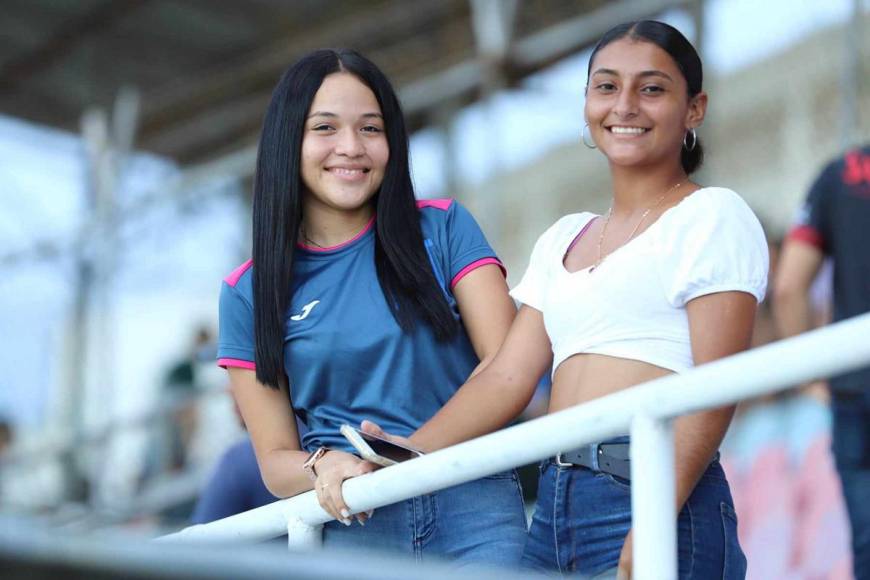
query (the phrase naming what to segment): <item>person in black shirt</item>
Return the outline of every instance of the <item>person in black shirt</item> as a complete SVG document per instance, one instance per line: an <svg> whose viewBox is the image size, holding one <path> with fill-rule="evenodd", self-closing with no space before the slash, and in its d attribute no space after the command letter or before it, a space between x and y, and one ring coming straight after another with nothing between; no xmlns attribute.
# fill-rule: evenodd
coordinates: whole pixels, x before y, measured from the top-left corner
<svg viewBox="0 0 870 580"><path fill-rule="evenodd" d="M870 312L870 144L851 151L827 165L812 187L795 225L786 238L774 286L774 313L781 335L790 337L812 328L812 311L808 292L826 256L832 259L834 271L833 290L833 322ZM855 573L857 580L870 579L870 367L829 379L833 416L833 452L841 479L851 526Z"/></svg>

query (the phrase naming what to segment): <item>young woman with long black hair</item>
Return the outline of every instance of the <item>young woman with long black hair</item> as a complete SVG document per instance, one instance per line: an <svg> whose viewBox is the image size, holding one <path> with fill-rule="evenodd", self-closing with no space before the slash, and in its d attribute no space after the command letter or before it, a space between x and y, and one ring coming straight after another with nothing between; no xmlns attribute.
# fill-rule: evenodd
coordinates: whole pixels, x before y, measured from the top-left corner
<svg viewBox="0 0 870 580"><path fill-rule="evenodd" d="M264 122L258 154L253 205L253 257L224 281L220 303L219 364L228 368L233 391L250 434L264 481L272 494L284 498L314 488L322 506L338 520L325 525L324 545L390 549L423 557L426 553L476 563L517 564L526 537L523 505L515 473L505 473L383 508L375 514L350 514L341 494L341 481L376 468L360 459L338 431L342 424L358 425L363 418L374 418L392 432L410 435L454 396L462 383L496 353L515 315L500 263L470 213L451 199L416 202L410 176L407 137L399 102L387 79L374 64L351 50L316 50L288 69L275 89ZM300 441L293 413L309 428ZM519 397L512 397L514 414L524 405Z"/></svg>
<svg viewBox="0 0 870 580"><path fill-rule="evenodd" d="M468 402L477 388L530 393L541 374L552 364L553 382L549 412L556 412L671 373L676 373L748 348L757 304L765 294L768 256L761 225L743 200L730 189L700 186L688 177L702 164L702 148L696 132L705 115L707 96L702 89L702 64L695 50L679 31L661 22L644 21L618 25L603 36L591 55L586 92L584 142L608 158L612 184L612 206L603 217L586 212L564 216L538 239L523 279L510 293L523 305L500 350L490 365L460 389L459 395L409 439L422 449L436 449L498 428L509 420L508 414L475 412ZM627 436L559 454L543 463L537 504L523 561L531 567L592 575L616 568L625 579L631 572L631 517L628 440ZM737 540L735 508L716 452L732 416L733 406L679 418L675 425L676 497L680 579L743 578L746 562ZM378 433L378 426L368 422L365 428Z"/></svg>

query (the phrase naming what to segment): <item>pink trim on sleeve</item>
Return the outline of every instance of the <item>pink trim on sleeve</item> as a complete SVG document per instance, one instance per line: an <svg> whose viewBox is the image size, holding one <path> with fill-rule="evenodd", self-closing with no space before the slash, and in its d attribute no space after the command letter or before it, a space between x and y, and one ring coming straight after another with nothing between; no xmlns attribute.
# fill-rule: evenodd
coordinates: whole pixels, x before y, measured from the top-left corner
<svg viewBox="0 0 870 580"><path fill-rule="evenodd" d="M227 276L224 280L230 287L235 287L241 277L252 265L252 260L250 259L244 263Z"/></svg>
<svg viewBox="0 0 870 580"><path fill-rule="evenodd" d="M229 358L222 358L218 360L218 366L225 368L231 367L242 368L252 370L256 369L255 363L249 361L237 359Z"/></svg>
<svg viewBox="0 0 870 580"><path fill-rule="evenodd" d="M825 245L822 235L815 229L810 226L804 225L800 225L792 229L787 235L787 239L799 241L812 245L819 249L824 250Z"/></svg>
<svg viewBox="0 0 870 580"><path fill-rule="evenodd" d="M506 278L506 270L502 263L497 258L491 257L487 257L473 262L461 269L451 281L450 285L451 291L461 279L472 271L482 266L490 264L494 264L498 266Z"/></svg>
<svg viewBox="0 0 870 580"><path fill-rule="evenodd" d="M444 198L440 199L429 199L417 200L417 205L418 209L429 207L433 207L439 209L443 211L447 211L453 202L453 198Z"/></svg>

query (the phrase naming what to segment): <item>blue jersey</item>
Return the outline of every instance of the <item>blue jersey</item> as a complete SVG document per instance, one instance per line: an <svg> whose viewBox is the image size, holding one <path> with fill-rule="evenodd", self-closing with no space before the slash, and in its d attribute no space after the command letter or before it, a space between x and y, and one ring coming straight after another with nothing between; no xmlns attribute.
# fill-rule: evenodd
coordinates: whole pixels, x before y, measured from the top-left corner
<svg viewBox="0 0 870 580"><path fill-rule="evenodd" d="M290 396L295 413L309 429L300 442L307 451L322 446L353 451L338 430L345 423L357 426L364 419L374 420L390 433L408 436L436 413L461 386L479 362L464 328L448 341L438 342L430 326L421 320L412 331L403 332L392 315L378 281L374 259L375 235L372 221L354 239L329 249L298 245L294 260L290 305L285 315L284 366L289 380ZM427 200L418 202L423 240L436 277L457 321L460 315L452 290L462 277L476 268L493 262L502 267L471 214L453 200ZM252 265L249 260L223 281L220 303L220 331L218 357L220 365L255 369L253 318Z"/></svg>

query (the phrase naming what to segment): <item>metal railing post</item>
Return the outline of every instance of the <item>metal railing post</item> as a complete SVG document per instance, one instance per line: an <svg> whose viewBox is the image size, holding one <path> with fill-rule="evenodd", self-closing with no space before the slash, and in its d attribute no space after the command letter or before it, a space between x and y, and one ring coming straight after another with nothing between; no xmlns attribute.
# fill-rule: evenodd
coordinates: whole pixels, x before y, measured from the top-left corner
<svg viewBox="0 0 870 580"><path fill-rule="evenodd" d="M632 578L636 580L669 580L677 578L677 562L674 453L673 424L670 420L654 418L640 412L632 421L630 434L631 488L632 511L633 557Z"/></svg>
<svg viewBox="0 0 870 580"><path fill-rule="evenodd" d="M288 549L293 550L299 550L315 548L319 548L322 544L322 525L309 525L300 518L291 516L287 519Z"/></svg>

